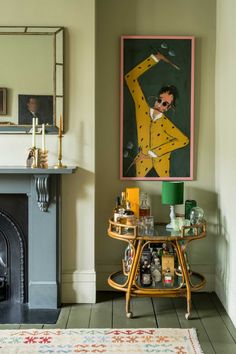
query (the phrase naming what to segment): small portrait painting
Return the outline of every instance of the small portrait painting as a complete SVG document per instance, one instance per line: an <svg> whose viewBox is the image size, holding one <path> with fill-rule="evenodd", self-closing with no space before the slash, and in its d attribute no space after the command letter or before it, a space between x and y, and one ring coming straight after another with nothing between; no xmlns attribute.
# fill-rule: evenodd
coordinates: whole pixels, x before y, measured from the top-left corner
<svg viewBox="0 0 236 354"><path fill-rule="evenodd" d="M7 93L7 89L5 88L0 88L0 115L5 115L7 114L6 99Z"/></svg>
<svg viewBox="0 0 236 354"><path fill-rule="evenodd" d="M32 125L32 119L35 117L38 125L44 124L53 125L53 95L25 95L21 94L18 95L19 99L19 106L18 125Z"/></svg>

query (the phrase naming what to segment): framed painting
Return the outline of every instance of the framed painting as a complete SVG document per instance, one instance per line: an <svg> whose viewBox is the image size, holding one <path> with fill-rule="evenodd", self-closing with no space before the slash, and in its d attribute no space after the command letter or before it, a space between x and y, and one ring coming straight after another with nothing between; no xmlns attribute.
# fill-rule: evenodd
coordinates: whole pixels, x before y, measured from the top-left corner
<svg viewBox="0 0 236 354"><path fill-rule="evenodd" d="M122 36L121 41L121 63L120 138L120 179L149 180L193 180L193 151L194 129L194 36Z"/></svg>
<svg viewBox="0 0 236 354"><path fill-rule="evenodd" d="M32 118L36 118L37 125L41 125L44 124L49 125L53 125L53 95L34 95L26 94L28 95L20 94L18 96L18 106L19 110L18 117L18 125L32 125Z"/></svg>
<svg viewBox="0 0 236 354"><path fill-rule="evenodd" d="M6 115L7 113L7 89L5 88L0 88L0 115Z"/></svg>

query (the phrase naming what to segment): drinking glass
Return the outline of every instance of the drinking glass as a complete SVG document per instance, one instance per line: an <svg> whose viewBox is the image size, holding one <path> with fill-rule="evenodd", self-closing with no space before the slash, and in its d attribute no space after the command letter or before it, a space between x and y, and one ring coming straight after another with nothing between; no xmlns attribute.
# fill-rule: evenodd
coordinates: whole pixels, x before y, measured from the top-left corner
<svg viewBox="0 0 236 354"><path fill-rule="evenodd" d="M146 216L145 218L144 216L145 228L145 235L149 236L153 236L154 234L154 216Z"/></svg>

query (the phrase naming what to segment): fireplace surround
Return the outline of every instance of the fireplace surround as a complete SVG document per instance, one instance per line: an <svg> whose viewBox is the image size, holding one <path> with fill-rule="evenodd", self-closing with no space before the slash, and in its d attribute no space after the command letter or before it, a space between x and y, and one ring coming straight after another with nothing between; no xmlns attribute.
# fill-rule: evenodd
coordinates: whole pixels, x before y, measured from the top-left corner
<svg viewBox="0 0 236 354"><path fill-rule="evenodd" d="M15 303L27 303L28 285L28 262L27 264L28 256L28 198L26 194L0 194L0 301L9 301Z"/></svg>
<svg viewBox="0 0 236 354"><path fill-rule="evenodd" d="M60 308L60 245L61 223L61 176L67 174L75 173L76 167L70 167L62 169L35 169L20 167L0 167L0 220L1 224L0 229L0 295L1 307L4 302L4 293L9 306L9 301L15 304L23 303L30 309L46 309L50 310ZM16 196L16 202L13 203L15 209L13 217L9 212L7 205L4 208L4 196ZM9 263L14 261L19 263L14 265L19 272L16 276L13 271L10 276L4 268L8 269ZM17 250L13 254L11 259L7 259L9 252L5 252L5 256L1 256L1 248L3 253L4 247L10 247ZM13 294L7 288L3 289L6 284L11 287L11 279L17 282L16 289ZM17 222L17 216L22 205L22 201L18 206L19 201L24 199L25 209ZM24 226L20 225L23 218L26 223ZM6 237L7 227L9 235Z"/></svg>

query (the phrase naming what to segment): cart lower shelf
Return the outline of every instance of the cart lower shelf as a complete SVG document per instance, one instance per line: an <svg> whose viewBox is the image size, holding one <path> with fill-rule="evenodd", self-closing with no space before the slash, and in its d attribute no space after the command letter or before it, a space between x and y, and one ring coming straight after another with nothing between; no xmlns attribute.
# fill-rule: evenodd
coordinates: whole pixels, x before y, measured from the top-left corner
<svg viewBox="0 0 236 354"><path fill-rule="evenodd" d="M188 290L185 283L183 281L182 277L175 275L173 285L166 287L162 282L146 287L141 286L138 275L133 282L129 296L150 297L184 297L188 298ZM108 282L110 286L117 290L122 291L127 293L129 286L129 276L123 274L121 270L111 274L108 279ZM189 278L190 292L197 291L204 287L206 281L204 276L197 272L191 271L189 274ZM129 308L129 299L126 298L126 314L128 318L132 318L132 314ZM185 316L187 320L190 318L190 304L188 304L188 310Z"/></svg>

